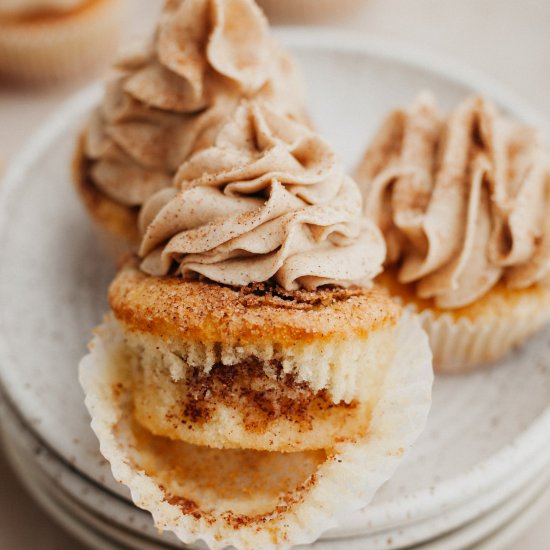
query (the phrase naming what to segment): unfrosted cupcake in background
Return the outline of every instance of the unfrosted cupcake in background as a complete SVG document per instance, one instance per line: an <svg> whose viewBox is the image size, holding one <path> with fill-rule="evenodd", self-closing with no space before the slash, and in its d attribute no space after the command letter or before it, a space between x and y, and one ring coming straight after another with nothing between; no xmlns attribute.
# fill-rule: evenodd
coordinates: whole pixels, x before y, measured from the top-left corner
<svg viewBox="0 0 550 550"><path fill-rule="evenodd" d="M140 268L130 265L118 273L109 291L111 314L97 331L88 356L81 362L80 373L95 431L116 478L130 487L135 504L151 512L158 528L173 531L186 544L202 538L211 548L282 549L311 541L369 503L377 489L388 479L422 430L429 408L433 375L428 341L417 320L372 282L386 257L384 239L376 226L362 216L360 191L328 145L310 129L258 102L244 102L220 131L214 145L191 156L179 169L174 187L159 191L144 206L141 218L143 233Z"/></svg>
<svg viewBox="0 0 550 550"><path fill-rule="evenodd" d="M266 13L274 22L297 23L311 23L327 21L337 18L350 15L359 10L366 4L367 0L258 0L259 5L264 9Z"/></svg>
<svg viewBox="0 0 550 550"><path fill-rule="evenodd" d="M83 75L109 62L115 53L118 44L127 7L126 0L0 0L0 77L31 83L46 83Z"/></svg>
<svg viewBox="0 0 550 550"><path fill-rule="evenodd" d="M442 371L461 371L502 358L550 320L550 157L538 133L533 129L499 114L494 105L479 96L463 100L447 117L441 114L430 95L423 94L407 109L399 109L389 115L378 132L359 167L357 178L364 191L366 213L383 231L388 247L387 270L380 279L394 294L416 309L430 338L436 368Z"/></svg>
<svg viewBox="0 0 550 550"><path fill-rule="evenodd" d="M216 0L174 0L166 2L153 38L123 55L116 65L116 74L107 87L103 102L95 111L80 141L75 164L75 178L81 197L95 221L108 234L110 242L134 249L138 244L137 216L140 206L158 190L169 186L176 171L191 153L212 143L220 126L236 108L242 98L260 97L271 102L278 110L300 118L304 116L303 83L294 62L272 38L266 18L253 0L233 0L227 3Z"/></svg>

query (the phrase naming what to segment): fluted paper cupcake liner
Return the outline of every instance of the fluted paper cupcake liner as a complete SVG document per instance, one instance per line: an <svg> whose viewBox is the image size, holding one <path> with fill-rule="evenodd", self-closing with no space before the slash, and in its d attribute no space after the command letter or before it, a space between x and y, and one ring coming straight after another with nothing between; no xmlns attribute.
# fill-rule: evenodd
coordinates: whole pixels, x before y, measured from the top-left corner
<svg viewBox="0 0 550 550"><path fill-rule="evenodd" d="M57 20L31 23L19 22L0 22L0 75L22 81L35 82L46 82L79 76L108 62L113 56L117 47L126 8L126 0L94 0L92 5L73 14L61 17Z"/></svg>
<svg viewBox="0 0 550 550"><path fill-rule="evenodd" d="M99 439L102 454L109 460L115 478L129 487L136 505L151 512L156 525L161 530L173 531L185 544L202 538L213 550L233 546L239 549L282 549L312 542L328 529L344 522L350 513L361 509L369 503L380 486L391 477L424 427L431 402L432 373L430 352L426 336L415 318L406 313L398 326L398 343L397 352L388 370L379 400L374 409L368 434L354 441L337 442L293 492L278 493L272 511L261 516L243 513L235 515L231 512L247 504L242 492L239 500L233 493L208 498L208 490L199 492L201 503L196 503L188 492L201 480L186 477L184 468L178 460L173 471L162 466L163 457L170 455L171 447L182 443L156 439L156 445L141 447L131 413L131 397L122 349L123 337L110 316L99 330L91 344L91 353L82 360L80 367L80 380L86 394L86 403L92 417L92 427ZM285 476L294 475L293 464L302 467L295 453L264 453L261 459L274 460ZM189 446L188 452L215 453L214 464L226 468L234 453L254 453L254 451L216 451ZM244 455L238 463L241 467L227 477L229 483L248 474L257 455ZM168 491L167 486L178 489L178 496ZM249 493L247 498L256 499L255 493ZM208 470L208 463L200 466Z"/></svg>
<svg viewBox="0 0 550 550"><path fill-rule="evenodd" d="M464 372L493 363L503 358L515 348L521 345L545 325L550 322L550 308L534 298L510 306L509 316L481 316L477 318L455 317L451 313L437 314L428 309L418 313L419 321L428 335L434 358L434 368L437 372L450 374ZM407 306L412 312L416 311L415 306Z"/></svg>

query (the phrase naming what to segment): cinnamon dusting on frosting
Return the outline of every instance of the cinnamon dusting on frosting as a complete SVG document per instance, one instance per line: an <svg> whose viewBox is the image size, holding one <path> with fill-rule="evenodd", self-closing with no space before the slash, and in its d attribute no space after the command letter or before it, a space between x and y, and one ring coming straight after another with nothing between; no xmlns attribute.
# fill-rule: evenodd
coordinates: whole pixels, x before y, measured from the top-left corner
<svg viewBox="0 0 550 550"><path fill-rule="evenodd" d="M116 64L117 73L107 87L103 103L94 113L85 132L86 156L93 161L89 171L92 179L99 189L114 201L128 207L139 206L158 190L168 187L176 170L192 152L210 145L224 121L236 109L242 97L261 97L272 102L281 110L297 117L303 116L303 96L302 83L293 61L270 37L267 21L253 0L171 0L166 3L153 39L129 49Z"/></svg>
<svg viewBox="0 0 550 550"><path fill-rule="evenodd" d="M385 254L385 245L379 230L361 215L361 195L354 181L346 175L342 166L329 146L311 130L259 102L244 102L219 134L213 146L197 153L181 166L175 178L176 187L160 191L145 204L140 217L140 225L143 232L140 254L143 258L142 269L152 275L178 274L185 277L201 275L219 283L237 286L272 280L285 290L312 289L329 284L348 286L355 284L369 284L380 271Z"/></svg>
<svg viewBox="0 0 550 550"><path fill-rule="evenodd" d="M36 16L65 14L73 11L81 7L90 2L90 0L0 0L0 17L26 18Z"/></svg>
<svg viewBox="0 0 550 550"><path fill-rule="evenodd" d="M389 298L387 291L380 287L369 289L340 289L325 287L312 292L302 290L290 292L291 300L278 298L272 294L252 293L249 288L239 289L202 281L188 281L173 277L150 277L136 269L126 268L118 273L109 290L109 303L116 317L130 329L177 341L184 337L203 342L219 342L236 346L265 341L275 341L285 344L326 339L340 339L352 336L367 338L372 332L396 325L402 314L402 308Z"/></svg>
<svg viewBox="0 0 550 550"><path fill-rule="evenodd" d="M387 264L399 265L398 278L401 283L414 284L416 293L420 299L433 299L436 307L446 309L461 308L476 301L501 282L511 289L526 288L536 284L544 284L550 272L550 157L539 135L532 129L499 114L490 102L480 97L469 97L447 116L441 114L430 95L421 95L410 108L397 110L386 119L362 161L357 177L364 190L366 213L383 231L388 247Z"/></svg>

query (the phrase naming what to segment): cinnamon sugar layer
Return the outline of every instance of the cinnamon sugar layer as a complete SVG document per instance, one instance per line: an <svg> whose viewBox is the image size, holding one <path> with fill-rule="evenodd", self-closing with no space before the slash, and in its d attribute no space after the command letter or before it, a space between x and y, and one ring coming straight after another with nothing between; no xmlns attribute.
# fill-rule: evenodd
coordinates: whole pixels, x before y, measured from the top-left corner
<svg viewBox="0 0 550 550"><path fill-rule="evenodd" d="M203 281L190 281L175 277L149 277L135 268L127 267L118 274L110 287L109 299L114 315L130 329L157 336L166 341L192 340L206 344L217 342L234 346L278 342L284 345L334 339L345 339L349 336L367 338L371 332L396 325L403 309L389 298L387 291L377 287L366 289L358 287L346 289L335 287L325 287L312 291L285 291L271 285L236 288Z"/></svg>
<svg viewBox="0 0 550 550"><path fill-rule="evenodd" d="M305 381L298 381L295 374L284 372L282 366L272 361L267 365L256 358L234 365L216 364L208 373L198 367L185 369L181 379L175 380L158 354L150 351L137 355L128 350L133 367L131 371L133 407L136 420L154 434L213 448L235 448L290 452L331 447L335 442L353 439L368 431L371 410L378 396L384 377L383 357L378 372L373 372L364 393L368 393L368 399L334 403L327 388L316 391Z"/></svg>

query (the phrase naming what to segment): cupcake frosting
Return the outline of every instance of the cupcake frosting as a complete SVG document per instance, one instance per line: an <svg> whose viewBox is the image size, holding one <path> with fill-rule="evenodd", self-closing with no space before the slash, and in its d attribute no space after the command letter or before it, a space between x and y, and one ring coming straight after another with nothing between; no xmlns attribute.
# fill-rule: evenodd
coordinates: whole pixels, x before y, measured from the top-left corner
<svg viewBox="0 0 550 550"><path fill-rule="evenodd" d="M398 279L402 283L415 283L416 294L422 298L434 298L436 307L453 309L473 303L501 281L511 288L525 288L537 283L545 283L550 269L550 158L537 132L499 114L491 103L480 97L469 97L445 118L440 113L430 95L422 94L408 110L396 110L386 119L362 161L357 177L364 190L366 213L383 231L388 247L387 263L399 265Z"/></svg>
<svg viewBox="0 0 550 550"><path fill-rule="evenodd" d="M329 146L308 128L258 102L244 102L220 132L213 146L197 153L181 166L175 178L176 186L156 193L144 206L140 218L143 239L141 245L142 269L152 275L180 274L184 276L198 274L220 283L238 286L271 280L287 290L300 288L313 289L325 284L348 286L355 283L366 284L380 272L385 255L385 243L379 230L361 215L362 203L358 186L345 172Z"/></svg>
<svg viewBox="0 0 550 550"><path fill-rule="evenodd" d="M267 21L253 0L168 0L165 5L153 40L132 48L123 55L116 66L118 72L107 87L104 102L94 114L86 130L86 155L92 162L90 174L97 187L113 200L127 206L139 206L156 191L170 184L171 178L183 161L194 151L210 145L223 122L237 107L242 98L261 97L273 102L278 108L295 116L303 115L303 96L302 83L293 61L270 37Z"/></svg>
<svg viewBox="0 0 550 550"><path fill-rule="evenodd" d="M0 16L11 16L24 15L42 12L67 12L84 4L89 0L0 0Z"/></svg>

